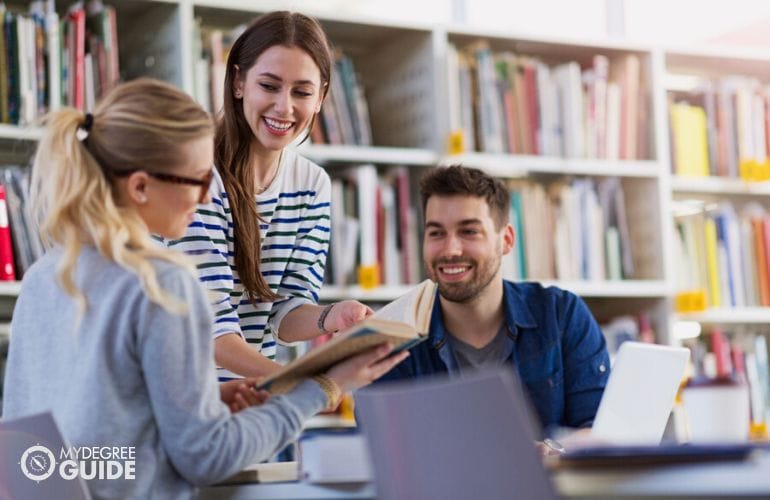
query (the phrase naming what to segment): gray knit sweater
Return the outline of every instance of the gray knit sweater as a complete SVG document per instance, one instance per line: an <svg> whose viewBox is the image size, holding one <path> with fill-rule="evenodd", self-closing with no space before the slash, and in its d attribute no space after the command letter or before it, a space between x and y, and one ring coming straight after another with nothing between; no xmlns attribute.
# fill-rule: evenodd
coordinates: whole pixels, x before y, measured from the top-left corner
<svg viewBox="0 0 770 500"><path fill-rule="evenodd" d="M232 415L220 400L213 359L212 320L205 295L196 278L175 265L162 261L153 261L161 287L189 305L189 315L173 315L147 299L135 275L102 257L94 248L84 249L77 263L76 282L87 298L89 308L78 324L76 303L57 283L55 274L61 251L50 251L26 273L11 324L11 341L4 388L3 418L12 418L51 410L66 439L74 446L135 446L137 477L133 480L91 480L88 485L96 498L188 498L194 494L194 485L210 484L235 473L247 465L267 458L298 435L304 420L325 406L325 395L317 383L307 380L288 395L271 398L266 404Z"/></svg>

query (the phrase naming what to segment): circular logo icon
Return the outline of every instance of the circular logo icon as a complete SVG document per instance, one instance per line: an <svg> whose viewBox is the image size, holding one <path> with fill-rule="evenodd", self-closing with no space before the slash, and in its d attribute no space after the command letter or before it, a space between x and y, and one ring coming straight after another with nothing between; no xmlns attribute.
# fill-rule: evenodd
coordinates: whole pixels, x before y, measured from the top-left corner
<svg viewBox="0 0 770 500"><path fill-rule="evenodd" d="M55 468L55 458L53 453L46 447L38 444L34 446L29 447L22 455L20 463L21 469L24 475L31 480L39 482L46 479L51 476Z"/></svg>

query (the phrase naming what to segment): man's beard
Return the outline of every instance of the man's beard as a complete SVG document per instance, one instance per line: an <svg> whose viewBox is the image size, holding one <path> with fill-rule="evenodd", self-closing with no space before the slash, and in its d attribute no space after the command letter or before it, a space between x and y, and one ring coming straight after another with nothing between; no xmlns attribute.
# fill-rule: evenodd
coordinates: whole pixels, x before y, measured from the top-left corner
<svg viewBox="0 0 770 500"><path fill-rule="evenodd" d="M426 273L430 279L437 282L439 294L445 299L451 302L460 303L466 303L471 302L483 292L489 285L495 277L500 266L501 256L497 256L496 258L484 261L481 265L477 261L465 258L457 259L444 259L435 261L430 265L426 265ZM441 281L438 277L439 275L438 267L453 264L462 264L471 265L471 280L455 283L451 282L449 283Z"/></svg>

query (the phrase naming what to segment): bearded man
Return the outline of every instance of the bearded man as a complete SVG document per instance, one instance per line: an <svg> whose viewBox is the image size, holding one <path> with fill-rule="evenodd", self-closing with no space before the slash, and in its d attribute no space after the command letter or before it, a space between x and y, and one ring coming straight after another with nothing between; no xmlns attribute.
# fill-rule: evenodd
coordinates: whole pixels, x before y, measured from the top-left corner
<svg viewBox="0 0 770 500"><path fill-rule="evenodd" d="M410 350L410 356L377 382L417 378L435 374L457 376L463 372L489 366L510 366L515 369L529 396L544 431L556 427L586 427L592 424L609 375L610 362L603 335L585 303L571 292L533 282L515 283L502 278L501 264L503 257L512 251L515 235L509 220L510 196L503 182L476 169L459 166L433 168L421 179L420 191L425 223L423 245L424 266L429 277L438 284L438 296L434 306L428 339ZM552 236L543 234L543 238L552 241Z"/></svg>

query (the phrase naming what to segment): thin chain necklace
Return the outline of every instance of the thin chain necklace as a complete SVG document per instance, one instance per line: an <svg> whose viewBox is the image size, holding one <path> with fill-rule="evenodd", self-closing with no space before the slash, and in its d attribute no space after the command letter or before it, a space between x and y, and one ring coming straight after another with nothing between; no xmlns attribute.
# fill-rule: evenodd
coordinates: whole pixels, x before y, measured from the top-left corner
<svg viewBox="0 0 770 500"><path fill-rule="evenodd" d="M281 162L283 151L282 150L274 167L271 174L266 182L261 186L255 187L255 194L258 195L264 193L274 180L277 175L278 170Z"/></svg>

